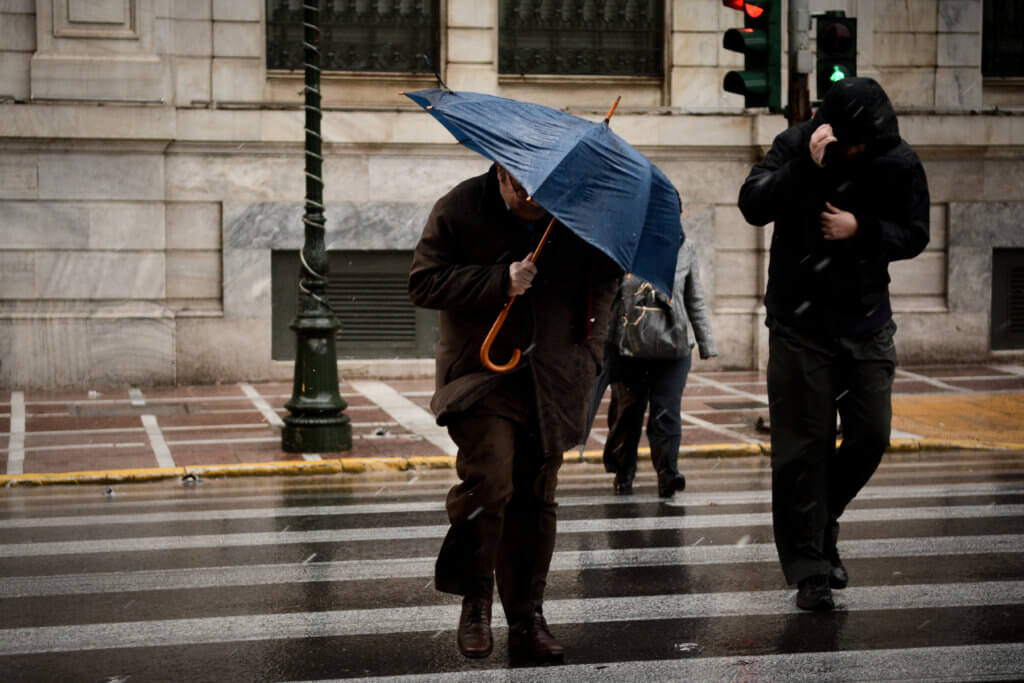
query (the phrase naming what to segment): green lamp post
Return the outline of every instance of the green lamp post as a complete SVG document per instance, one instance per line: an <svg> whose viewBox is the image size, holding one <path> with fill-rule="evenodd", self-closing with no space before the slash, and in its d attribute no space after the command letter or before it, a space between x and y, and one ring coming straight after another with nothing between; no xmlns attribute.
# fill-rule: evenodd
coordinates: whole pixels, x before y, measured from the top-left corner
<svg viewBox="0 0 1024 683"><path fill-rule="evenodd" d="M300 258L301 265L298 287L298 313L290 326L296 335L296 352L292 398L285 404L290 414L283 418L282 450L294 453L336 452L351 449L351 421L343 412L348 405L339 395L335 338L339 326L326 298L328 262L325 244L325 222L323 201L320 74L320 0L303 0L305 89L305 163L306 191L304 216L305 236Z"/></svg>

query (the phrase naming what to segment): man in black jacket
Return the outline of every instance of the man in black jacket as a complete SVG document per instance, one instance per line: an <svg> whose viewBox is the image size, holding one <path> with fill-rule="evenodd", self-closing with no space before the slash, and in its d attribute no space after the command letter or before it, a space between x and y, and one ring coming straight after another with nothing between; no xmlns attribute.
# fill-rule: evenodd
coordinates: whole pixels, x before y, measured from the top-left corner
<svg viewBox="0 0 1024 683"><path fill-rule="evenodd" d="M916 257L929 241L929 196L925 174L916 153L899 136L896 115L884 90L871 78L849 78L833 85L813 119L781 132L763 161L755 165L740 190L739 206L747 221L758 226L774 221L765 305L770 333L768 370L773 474L773 522L776 545L787 582L798 585L797 605L808 610L833 609L832 588L845 588L849 578L837 552L838 517L875 471L890 440L891 394L896 358L893 337L895 331L888 291L888 262ZM836 412L841 420L842 444L836 449Z"/></svg>

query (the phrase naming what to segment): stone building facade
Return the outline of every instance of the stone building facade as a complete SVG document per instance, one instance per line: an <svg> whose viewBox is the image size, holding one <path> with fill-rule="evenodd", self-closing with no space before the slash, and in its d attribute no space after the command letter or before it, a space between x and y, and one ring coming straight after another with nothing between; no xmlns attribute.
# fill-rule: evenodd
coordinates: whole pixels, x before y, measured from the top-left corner
<svg viewBox="0 0 1024 683"><path fill-rule="evenodd" d="M302 72L268 67L272 10L302 4L284 0L0 0L0 388L45 388L254 380L289 377L287 308L294 295L294 255L303 242ZM858 74L878 78L898 107L902 135L918 150L930 179L933 240L920 258L891 266L899 352L905 362L1021 360L1020 336L993 344L993 326L1024 325L1018 314L993 321L993 302L1010 273L1024 269L1024 74L982 72L987 0L811 0L811 12L840 8L858 19ZM737 191L750 166L786 125L782 116L743 108L742 98L722 91L724 72L742 65L742 56L722 49L722 32L742 23L742 16L716 0L631 3L659 8L663 59L658 74L554 75L504 72L499 66L505 0L434 0L437 69L449 87L536 101L587 116L601 116L619 94L623 98L612 128L662 167L683 196L686 232L696 241L721 356L702 368L758 368L766 362L763 297L770 230L748 226L736 208ZM371 335L401 303L374 300L373 292L395 286L433 201L463 178L484 171L487 162L453 143L444 129L397 93L436 84L430 72L328 70L323 78L327 245L338 254L331 268L355 289L386 267L393 281L337 296L355 306L350 325L370 328L362 342L339 345L342 376L430 374L431 317L412 313L413 336L402 346ZM428 2L322 2L385 12Z"/></svg>

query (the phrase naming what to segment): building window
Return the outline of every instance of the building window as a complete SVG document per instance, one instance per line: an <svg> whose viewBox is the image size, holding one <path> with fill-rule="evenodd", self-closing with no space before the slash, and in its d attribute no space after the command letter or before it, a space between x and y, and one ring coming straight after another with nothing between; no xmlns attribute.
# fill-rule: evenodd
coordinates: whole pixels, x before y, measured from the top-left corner
<svg viewBox="0 0 1024 683"><path fill-rule="evenodd" d="M321 68L326 71L413 73L431 73L439 62L440 42L439 0L320 0L321 46ZM267 68L273 70L301 70L303 66L303 19L302 0L267 0ZM429 66L423 55L430 59Z"/></svg>
<svg viewBox="0 0 1024 683"><path fill-rule="evenodd" d="M328 251L329 267L327 297L340 328L336 336L337 357L344 359L412 357L429 357L433 355L439 333L439 316L437 311L417 308L410 303L408 292L408 272L412 257L411 251ZM300 266L298 251L274 250L271 257L272 321L272 359L277 360L295 360L295 334L289 327L296 315Z"/></svg>
<svg viewBox="0 0 1024 683"><path fill-rule="evenodd" d="M986 77L1006 78L1013 77L1024 77L1024 4L1018 0L983 0L982 52L982 74Z"/></svg>
<svg viewBox="0 0 1024 683"><path fill-rule="evenodd" d="M993 350L1024 349L1024 249L993 249L991 329L991 345Z"/></svg>
<svg viewBox="0 0 1024 683"><path fill-rule="evenodd" d="M499 73L517 75L594 75L662 77L664 69L664 0L499 0Z"/></svg>

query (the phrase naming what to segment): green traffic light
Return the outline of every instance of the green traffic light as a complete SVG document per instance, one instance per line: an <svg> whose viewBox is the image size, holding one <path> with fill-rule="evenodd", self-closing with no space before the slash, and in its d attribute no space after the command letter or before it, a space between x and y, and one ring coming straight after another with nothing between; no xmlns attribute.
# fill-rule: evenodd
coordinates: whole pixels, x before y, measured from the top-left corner
<svg viewBox="0 0 1024 683"><path fill-rule="evenodd" d="M837 82L844 79L846 75L845 71L839 65L833 65L833 72L828 79L832 82Z"/></svg>

